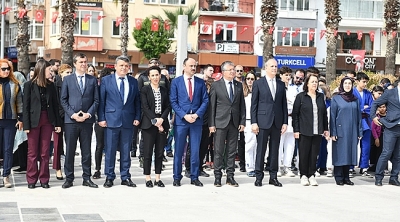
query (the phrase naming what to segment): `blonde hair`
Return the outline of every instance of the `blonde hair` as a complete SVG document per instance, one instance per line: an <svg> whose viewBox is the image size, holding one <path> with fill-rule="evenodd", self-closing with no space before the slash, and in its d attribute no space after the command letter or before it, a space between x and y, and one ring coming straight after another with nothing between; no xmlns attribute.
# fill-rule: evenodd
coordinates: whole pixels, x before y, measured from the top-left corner
<svg viewBox="0 0 400 222"><path fill-rule="evenodd" d="M60 65L59 69L59 73L62 78L64 78L66 75L62 73L64 72L68 69L71 69L72 71L72 67L70 65L66 64L61 64L63 65Z"/></svg>

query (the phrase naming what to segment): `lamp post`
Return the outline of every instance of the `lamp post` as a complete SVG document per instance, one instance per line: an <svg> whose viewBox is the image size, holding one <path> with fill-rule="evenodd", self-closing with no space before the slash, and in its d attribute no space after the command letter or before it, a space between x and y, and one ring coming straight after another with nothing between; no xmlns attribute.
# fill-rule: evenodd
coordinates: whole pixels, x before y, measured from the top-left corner
<svg viewBox="0 0 400 222"><path fill-rule="evenodd" d="M4 57L4 44L5 40L4 37L5 21L5 14L2 13L1 18L1 41L0 58L3 59ZM2 12L5 8L5 0L2 0L1 10Z"/></svg>

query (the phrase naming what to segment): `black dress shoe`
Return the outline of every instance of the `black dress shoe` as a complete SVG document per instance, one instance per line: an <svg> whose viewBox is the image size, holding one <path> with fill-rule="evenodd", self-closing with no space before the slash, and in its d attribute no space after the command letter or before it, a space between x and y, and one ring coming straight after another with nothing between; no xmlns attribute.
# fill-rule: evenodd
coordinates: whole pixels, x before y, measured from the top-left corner
<svg viewBox="0 0 400 222"><path fill-rule="evenodd" d="M394 179L396 180L389 180L389 185L400 186L400 181L399 183L398 179Z"/></svg>
<svg viewBox="0 0 400 222"><path fill-rule="evenodd" d="M31 189L33 189L37 186L34 184L28 184L28 188Z"/></svg>
<svg viewBox="0 0 400 222"><path fill-rule="evenodd" d="M121 181L121 185L125 185L129 187L136 187L136 184L132 182L132 181L129 177L128 179Z"/></svg>
<svg viewBox="0 0 400 222"><path fill-rule="evenodd" d="M59 180L64 180L64 177L63 176L59 177L56 175L56 179Z"/></svg>
<svg viewBox="0 0 400 222"><path fill-rule="evenodd" d="M375 185L378 186L382 186L382 180L375 180Z"/></svg>
<svg viewBox="0 0 400 222"><path fill-rule="evenodd" d="M84 180L82 184L84 186L88 186L92 188L98 188L98 185L94 183L90 180Z"/></svg>
<svg viewBox="0 0 400 222"><path fill-rule="evenodd" d="M173 186L179 187L180 186L181 186L180 180L174 180L173 182Z"/></svg>
<svg viewBox="0 0 400 222"><path fill-rule="evenodd" d="M131 152L131 157L136 157L136 152L131 151L133 152Z"/></svg>
<svg viewBox="0 0 400 222"><path fill-rule="evenodd" d="M228 177L226 181L226 184L236 187L240 186L239 185L234 179L233 177Z"/></svg>
<svg viewBox="0 0 400 222"><path fill-rule="evenodd" d="M273 185L277 187L282 187L282 184L277 180L279 179L270 179L269 182L270 185Z"/></svg>
<svg viewBox="0 0 400 222"><path fill-rule="evenodd" d="M185 170L185 177L190 178L191 173L190 172L189 170Z"/></svg>
<svg viewBox="0 0 400 222"><path fill-rule="evenodd" d="M167 153L168 158L169 157L173 157L173 153L172 152L168 152L170 153Z"/></svg>
<svg viewBox="0 0 400 222"><path fill-rule="evenodd" d="M93 175L93 179L97 179L101 178L101 174L100 171L96 171Z"/></svg>
<svg viewBox="0 0 400 222"><path fill-rule="evenodd" d="M149 181L146 181L145 185L146 183L146 187L151 188L153 187L153 184L151 180L147 180Z"/></svg>
<svg viewBox="0 0 400 222"><path fill-rule="evenodd" d="M41 183L41 187L46 189L50 188L49 184L47 183ZM29 187L29 186L28 185L28 187Z"/></svg>
<svg viewBox="0 0 400 222"><path fill-rule="evenodd" d="M204 171L202 170L201 169L199 176L205 177L209 177L210 175Z"/></svg>
<svg viewBox="0 0 400 222"><path fill-rule="evenodd" d="M69 188L73 186L73 182L71 181L65 181L65 182L62 186L62 188L67 189L65 188Z"/></svg>
<svg viewBox="0 0 400 222"><path fill-rule="evenodd" d="M160 187L165 187L164 183L160 180L158 181L154 181L154 185Z"/></svg>
<svg viewBox="0 0 400 222"><path fill-rule="evenodd" d="M113 185L113 180L109 179L106 179L105 184L104 182L103 187L107 188L111 188Z"/></svg>
<svg viewBox="0 0 400 222"><path fill-rule="evenodd" d="M223 186L221 184L221 178L215 178L214 186L219 187Z"/></svg>
<svg viewBox="0 0 400 222"><path fill-rule="evenodd" d="M246 172L245 166L240 166L240 172Z"/></svg>
<svg viewBox="0 0 400 222"><path fill-rule="evenodd" d="M204 185L197 179L196 180L192 180L191 183L193 185L201 187Z"/></svg>
<svg viewBox="0 0 400 222"><path fill-rule="evenodd" d="M355 184L351 181L349 180L345 180L342 182L346 185L350 185L352 186Z"/></svg>
<svg viewBox="0 0 400 222"><path fill-rule="evenodd" d="M17 174L22 173L26 173L26 167L22 168L20 167L18 168L13 170L13 172Z"/></svg>
<svg viewBox="0 0 400 222"><path fill-rule="evenodd" d="M256 180L254 184L255 186L260 187L262 186L262 180Z"/></svg>
<svg viewBox="0 0 400 222"><path fill-rule="evenodd" d="M163 158L163 162L168 162L168 161L164 155Z"/></svg>
<svg viewBox="0 0 400 222"><path fill-rule="evenodd" d="M340 186L343 186L344 184L344 182L342 181L336 181L336 184Z"/></svg>

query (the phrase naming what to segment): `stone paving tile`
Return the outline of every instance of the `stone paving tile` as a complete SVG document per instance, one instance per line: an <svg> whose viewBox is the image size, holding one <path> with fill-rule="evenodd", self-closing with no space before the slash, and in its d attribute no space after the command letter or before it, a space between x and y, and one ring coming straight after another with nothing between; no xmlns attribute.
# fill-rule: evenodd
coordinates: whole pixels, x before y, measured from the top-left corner
<svg viewBox="0 0 400 222"><path fill-rule="evenodd" d="M105 222L146 222L143 220L108 220Z"/></svg>
<svg viewBox="0 0 400 222"><path fill-rule="evenodd" d="M52 214L22 214L23 220L23 221L30 222L63 222L63 221L60 215Z"/></svg>
<svg viewBox="0 0 400 222"><path fill-rule="evenodd" d="M6 214L0 213L0 221L13 222L20 222L21 220L20 215L18 214Z"/></svg>
<svg viewBox="0 0 400 222"><path fill-rule="evenodd" d="M83 221L87 222L90 221L105 221L102 218L99 214L64 214L62 215L64 219L64 220L68 222Z"/></svg>
<svg viewBox="0 0 400 222"><path fill-rule="evenodd" d="M32 214L49 215L60 215L57 208L21 208L21 212L23 215L26 214Z"/></svg>

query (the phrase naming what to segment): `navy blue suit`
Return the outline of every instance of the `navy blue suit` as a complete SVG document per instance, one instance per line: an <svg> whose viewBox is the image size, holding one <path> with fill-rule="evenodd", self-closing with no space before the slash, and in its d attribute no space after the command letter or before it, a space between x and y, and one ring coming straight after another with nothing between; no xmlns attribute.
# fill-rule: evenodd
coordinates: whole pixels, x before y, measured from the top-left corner
<svg viewBox="0 0 400 222"><path fill-rule="evenodd" d="M91 175L91 144L93 128L93 124L95 121L95 113L97 109L99 100L97 79L93 76L85 74L84 81L84 88L82 93L79 86L76 74L75 73L68 76L64 77L61 90L60 102L65 112L64 120L65 124L66 157L64 169L66 176L66 180L70 182L74 181L74 160L77 142L79 138L82 157L82 164L83 174L82 176L84 180L89 180ZM78 122L70 117L75 113L81 112L88 113L92 116L83 122Z"/></svg>
<svg viewBox="0 0 400 222"><path fill-rule="evenodd" d="M181 76L174 79L171 85L170 100L172 109L174 110L176 115L174 125L175 130L174 134L175 144L175 149L173 173L174 180L181 180L182 178L181 171L182 173L182 158L187 136L189 136L189 143L191 150L190 164L191 166L191 180L195 180L198 179L199 173L199 155L200 141L202 133L203 117L207 109L209 100L206 87L203 80L197 77L192 77L194 82L193 99L194 100L190 101L188 92L186 88L184 76ZM183 118L187 114L196 114L199 116L193 124L188 122Z"/></svg>
<svg viewBox="0 0 400 222"><path fill-rule="evenodd" d="M106 121L107 126L105 130L105 173L107 179L114 180L115 178L115 167L116 151L120 150L120 168L121 180L130 179L131 176L129 170L131 165L130 150L134 125L133 124L134 120L139 121L141 113L140 94L138 88L138 83L136 79L130 76L124 77L128 80L129 90L125 104L124 104L119 92L115 74L113 74L102 78L100 85L100 99L98 113L98 122Z"/></svg>

